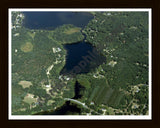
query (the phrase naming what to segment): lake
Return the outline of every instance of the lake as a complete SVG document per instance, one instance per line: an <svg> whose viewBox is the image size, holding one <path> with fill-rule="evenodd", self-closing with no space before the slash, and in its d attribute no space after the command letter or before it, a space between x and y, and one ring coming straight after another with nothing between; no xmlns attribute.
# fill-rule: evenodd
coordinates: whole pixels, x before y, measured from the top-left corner
<svg viewBox="0 0 160 128"><path fill-rule="evenodd" d="M23 25L28 28L33 29L51 29L55 28L64 24L72 24L78 27L82 27L82 28L87 25L90 20L93 19L93 16L90 14L86 12L23 12L25 16L25 19Z"/></svg>
<svg viewBox="0 0 160 128"><path fill-rule="evenodd" d="M83 41L71 44L68 44L64 45L65 49L67 50L66 63L64 67L61 72L61 74L66 75L74 75L78 74L87 73L94 69L104 62L105 62L106 58L102 55L101 56L99 51L88 42L85 42L83 39Z"/></svg>

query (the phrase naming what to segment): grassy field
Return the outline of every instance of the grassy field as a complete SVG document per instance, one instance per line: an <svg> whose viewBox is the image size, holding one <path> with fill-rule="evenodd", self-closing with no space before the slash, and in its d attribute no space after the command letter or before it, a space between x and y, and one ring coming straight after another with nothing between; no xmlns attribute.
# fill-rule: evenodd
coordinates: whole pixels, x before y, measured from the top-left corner
<svg viewBox="0 0 160 128"><path fill-rule="evenodd" d="M117 107L115 106L119 105L121 98L122 100L123 95L120 91L116 90L112 90L111 92L113 93L108 92L111 94L109 94L110 96L106 98L104 98L103 103L106 104L111 105L109 106ZM106 92L106 94L107 94L107 93Z"/></svg>
<svg viewBox="0 0 160 128"><path fill-rule="evenodd" d="M29 81L20 81L18 84L22 86L24 88L28 88L33 84Z"/></svg>
<svg viewBox="0 0 160 128"><path fill-rule="evenodd" d="M112 89L112 88L108 86L108 82L106 82L106 79L101 79L103 80L97 81L98 80L94 81L95 86L93 89L88 99L89 102L93 101L94 103L98 105L103 104L110 105L114 107L117 107L115 106L119 105L120 102L123 97L123 93L118 90L114 89Z"/></svg>
<svg viewBox="0 0 160 128"><path fill-rule="evenodd" d="M31 39L34 39L36 33L28 32L28 35L33 38Z"/></svg>
<svg viewBox="0 0 160 128"><path fill-rule="evenodd" d="M35 99L33 94L29 94L29 92L24 98L23 102L24 101L26 103L31 104L37 102L37 98L36 97Z"/></svg>
<svg viewBox="0 0 160 128"><path fill-rule="evenodd" d="M95 103L97 104L101 104L103 100L104 94L103 92L107 92L108 88L104 86L101 86L99 89L97 94L94 98Z"/></svg>
<svg viewBox="0 0 160 128"><path fill-rule="evenodd" d="M64 33L69 35L77 32L80 32L81 28L77 27L75 28L71 28L67 30L64 31Z"/></svg>
<svg viewBox="0 0 160 128"><path fill-rule="evenodd" d="M90 96L89 97L88 101L91 102L97 93L98 89L99 91L100 86L98 86L94 88Z"/></svg>
<svg viewBox="0 0 160 128"><path fill-rule="evenodd" d="M103 103L106 104L107 104L114 90L112 88L108 88L108 89L103 91L104 96L103 97Z"/></svg>
<svg viewBox="0 0 160 128"><path fill-rule="evenodd" d="M21 46L21 51L25 52L29 52L33 50L33 46L31 42L27 42Z"/></svg>

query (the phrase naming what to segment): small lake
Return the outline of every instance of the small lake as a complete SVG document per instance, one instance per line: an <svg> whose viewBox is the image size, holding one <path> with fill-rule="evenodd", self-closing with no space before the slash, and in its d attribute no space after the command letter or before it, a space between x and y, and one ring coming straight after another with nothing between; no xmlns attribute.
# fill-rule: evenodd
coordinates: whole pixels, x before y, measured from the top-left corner
<svg viewBox="0 0 160 128"><path fill-rule="evenodd" d="M83 39L83 41L71 44L64 45L65 49L67 50L66 63L64 67L61 72L61 74L68 75L72 75L86 73L90 72L90 71L104 62L105 62L106 58L97 51L95 47L93 47L89 42L85 42Z"/></svg>

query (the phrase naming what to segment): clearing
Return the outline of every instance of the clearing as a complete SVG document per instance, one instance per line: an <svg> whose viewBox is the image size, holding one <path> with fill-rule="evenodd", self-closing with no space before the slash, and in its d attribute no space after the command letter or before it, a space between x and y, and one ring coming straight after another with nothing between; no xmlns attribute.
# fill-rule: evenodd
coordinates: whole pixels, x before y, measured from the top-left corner
<svg viewBox="0 0 160 128"><path fill-rule="evenodd" d="M64 33L69 35L77 32L80 32L81 28L77 27L75 28L71 28L67 30L64 31Z"/></svg>
<svg viewBox="0 0 160 128"><path fill-rule="evenodd" d="M35 32L28 32L28 34L31 38L32 37L33 40L35 36Z"/></svg>
<svg viewBox="0 0 160 128"><path fill-rule="evenodd" d="M37 102L37 98L34 98L34 95L29 93L24 97L24 100L23 101L29 104L31 104Z"/></svg>
<svg viewBox="0 0 160 128"><path fill-rule="evenodd" d="M24 53L29 52L33 50L33 46L31 42L27 42L21 46L21 51L26 52Z"/></svg>
<svg viewBox="0 0 160 128"><path fill-rule="evenodd" d="M21 81L17 84L22 85L23 88L28 88L33 84L29 81Z"/></svg>

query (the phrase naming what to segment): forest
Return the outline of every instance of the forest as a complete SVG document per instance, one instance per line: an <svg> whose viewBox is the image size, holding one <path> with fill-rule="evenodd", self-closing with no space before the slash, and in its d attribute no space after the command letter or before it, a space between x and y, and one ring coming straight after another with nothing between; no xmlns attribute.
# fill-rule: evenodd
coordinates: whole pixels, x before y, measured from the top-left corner
<svg viewBox="0 0 160 128"><path fill-rule="evenodd" d="M121 111L117 110L114 110L114 114L143 114L143 115L147 114L148 108L148 74L149 70L148 59L149 54L148 51L148 12L105 12L101 13L96 11L93 15L94 15L94 19L89 22L82 32L86 34L87 36L86 40L96 47L99 52L107 57L106 62L101 65L95 70L87 74L82 74L77 76L77 79L81 79L82 75L85 79L81 82L83 86L85 81L86 83L85 85L90 85L89 88L84 86L86 90L83 90L83 98L80 100L87 102L88 104L92 102L95 104L94 106L97 111L104 105L117 109L121 109ZM136 91L132 88L139 88ZM111 112L107 112L107 114L111 114Z"/></svg>

